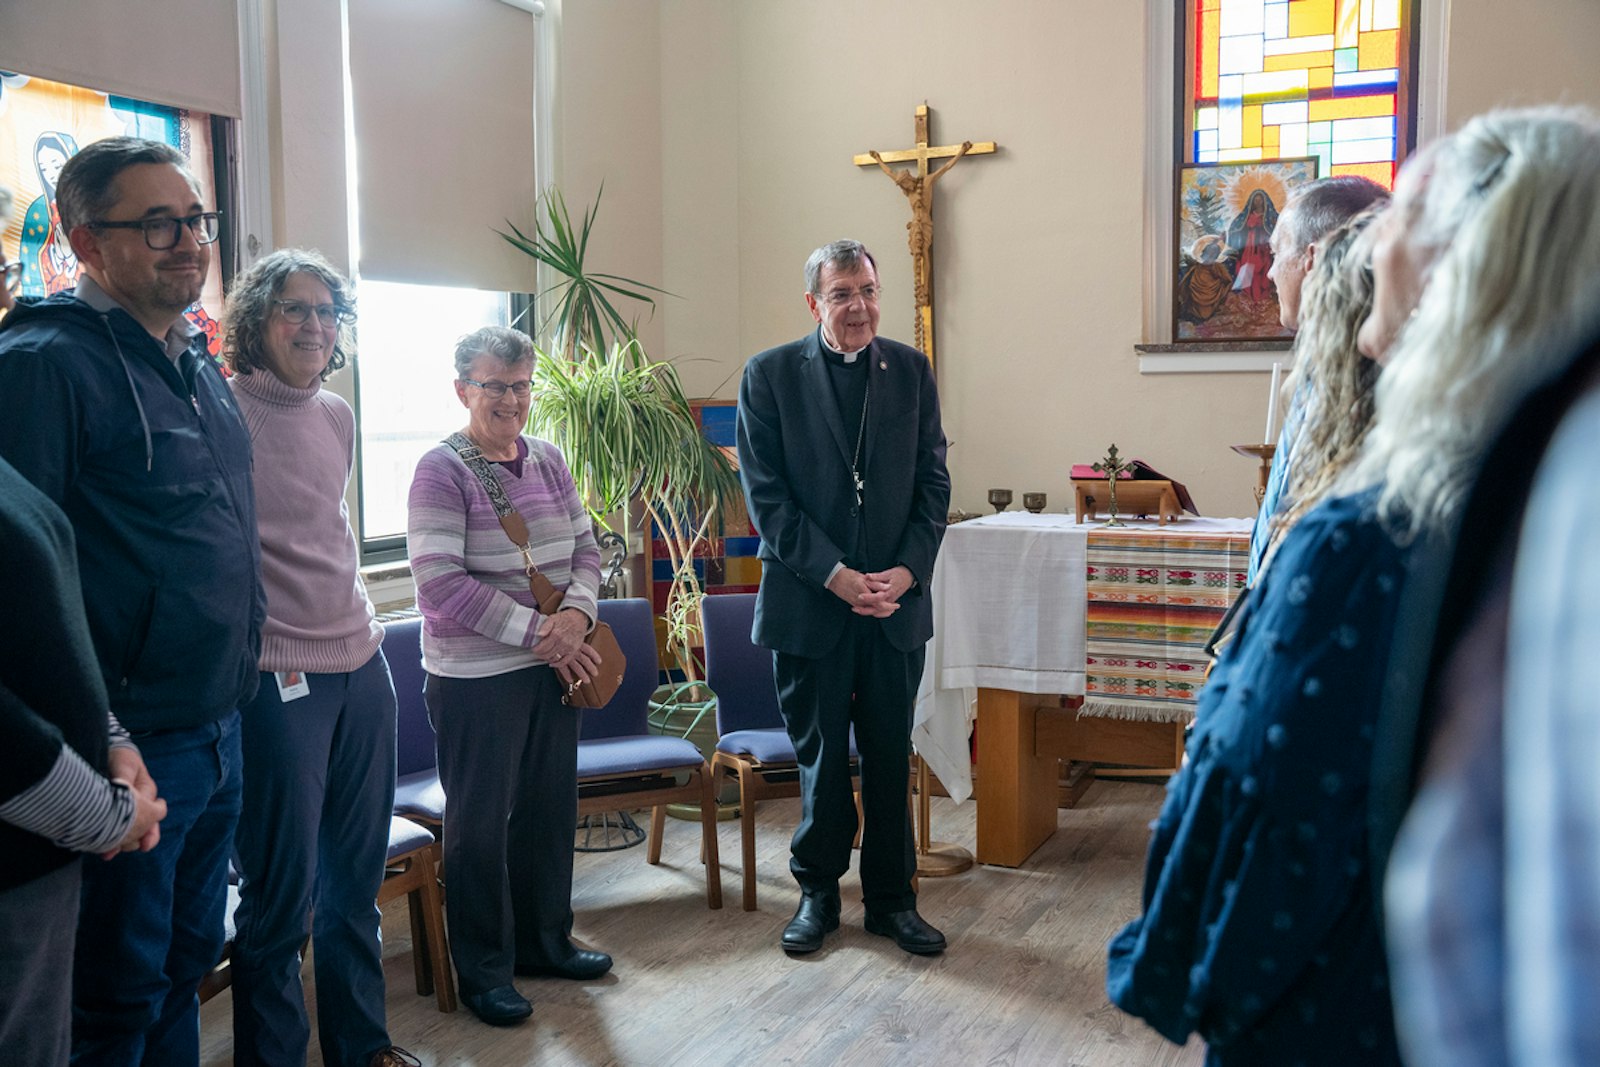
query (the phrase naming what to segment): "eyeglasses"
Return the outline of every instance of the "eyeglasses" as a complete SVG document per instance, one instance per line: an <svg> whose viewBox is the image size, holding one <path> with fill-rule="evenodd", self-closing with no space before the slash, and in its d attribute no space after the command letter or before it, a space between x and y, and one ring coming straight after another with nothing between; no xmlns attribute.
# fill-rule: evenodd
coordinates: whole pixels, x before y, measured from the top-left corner
<svg viewBox="0 0 1600 1067"><path fill-rule="evenodd" d="M273 300L273 304L286 322L295 325L303 325L314 312L320 324L325 327L333 327L342 322L354 321L354 311L347 307L332 304L312 305L303 302L290 300Z"/></svg>
<svg viewBox="0 0 1600 1067"><path fill-rule="evenodd" d="M146 244L151 250L162 251L175 247L180 238L180 227L187 226L198 245L206 245L214 242L218 237L220 212L205 212L181 218L162 217L133 221L92 221L86 224L91 229L116 229L141 230Z"/></svg>
<svg viewBox="0 0 1600 1067"><path fill-rule="evenodd" d="M3 274L5 290L13 294L19 291L25 264L21 261L0 266L0 274Z"/></svg>
<svg viewBox="0 0 1600 1067"><path fill-rule="evenodd" d="M489 396L494 399L503 398L509 389L518 399L527 397L531 393L532 381L528 379L520 380L509 383L494 381L487 382L462 378L461 381L465 384L476 386L481 389Z"/></svg>
<svg viewBox="0 0 1600 1067"><path fill-rule="evenodd" d="M882 292L881 287L874 285L866 285L856 289L841 288L830 290L827 294L819 294L819 299L826 304L836 306L846 306L853 303L858 296L868 305L876 304L879 300Z"/></svg>

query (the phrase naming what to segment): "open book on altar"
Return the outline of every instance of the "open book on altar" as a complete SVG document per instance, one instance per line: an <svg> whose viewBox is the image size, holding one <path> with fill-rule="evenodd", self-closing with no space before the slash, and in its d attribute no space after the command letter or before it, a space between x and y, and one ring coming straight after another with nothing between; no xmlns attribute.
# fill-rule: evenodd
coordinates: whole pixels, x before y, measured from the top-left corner
<svg viewBox="0 0 1600 1067"><path fill-rule="evenodd" d="M1142 460L1134 459L1118 474L1119 480L1157 480L1170 482L1179 504L1184 510L1199 517L1199 513L1187 488L1181 483L1157 471ZM1105 476L1094 470L1093 464L1073 464L1069 475L1074 481L1083 480L1105 480Z"/></svg>

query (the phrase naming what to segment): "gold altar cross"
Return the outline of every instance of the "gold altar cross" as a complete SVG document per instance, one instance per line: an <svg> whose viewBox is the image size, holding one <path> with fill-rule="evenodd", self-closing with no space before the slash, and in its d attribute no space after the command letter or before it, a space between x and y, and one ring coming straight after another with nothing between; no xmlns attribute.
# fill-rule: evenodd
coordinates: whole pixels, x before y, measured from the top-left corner
<svg viewBox="0 0 1600 1067"><path fill-rule="evenodd" d="M883 152L872 151L854 156L853 161L858 166L878 166L897 184L910 202L913 218L907 225L909 247L913 261L915 314L913 343L932 362L934 358L931 246L933 237L932 202L935 181L966 155L994 153L997 147L994 142L965 142L959 145L929 146L929 106L925 103L915 109L915 147L908 149ZM889 163L915 162L915 169L893 169ZM949 159L930 174L929 159Z"/></svg>

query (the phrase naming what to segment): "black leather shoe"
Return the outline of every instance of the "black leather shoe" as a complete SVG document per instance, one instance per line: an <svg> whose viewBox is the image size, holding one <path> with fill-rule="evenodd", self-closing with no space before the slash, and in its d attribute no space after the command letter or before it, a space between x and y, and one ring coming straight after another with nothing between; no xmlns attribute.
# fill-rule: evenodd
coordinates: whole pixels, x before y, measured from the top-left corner
<svg viewBox="0 0 1600 1067"><path fill-rule="evenodd" d="M945 950L947 943L943 934L924 920L914 908L877 915L869 913L864 920L866 932L892 938L901 949L910 953L921 955L937 954Z"/></svg>
<svg viewBox="0 0 1600 1067"><path fill-rule="evenodd" d="M505 985L481 993L464 995L461 1000L479 1019L490 1025L501 1026L513 1025L529 1017L532 1013L532 1007L529 1001L518 993L512 985Z"/></svg>
<svg viewBox="0 0 1600 1067"><path fill-rule="evenodd" d="M792 954L802 954L816 951L821 948L826 934L837 929L839 925L840 899L837 894L805 892L794 916L784 929L781 942L784 950Z"/></svg>
<svg viewBox="0 0 1600 1067"><path fill-rule="evenodd" d="M557 964L518 964L513 972L521 977L553 977L583 981L596 979L607 973L613 966L613 959L607 954L591 950L575 949L569 957Z"/></svg>

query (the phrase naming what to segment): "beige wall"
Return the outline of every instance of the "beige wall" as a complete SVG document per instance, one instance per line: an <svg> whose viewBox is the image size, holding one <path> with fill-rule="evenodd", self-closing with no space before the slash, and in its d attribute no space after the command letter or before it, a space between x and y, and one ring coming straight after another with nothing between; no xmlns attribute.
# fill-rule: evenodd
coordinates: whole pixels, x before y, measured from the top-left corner
<svg viewBox="0 0 1600 1067"><path fill-rule="evenodd" d="M1513 4L1492 0L1451 0L1445 126L1452 130L1477 113L1498 106L1560 102L1600 104L1600 4L1593 0L1528 0Z"/></svg>
<svg viewBox="0 0 1600 1067"><path fill-rule="evenodd" d="M912 304L904 196L881 173L850 164L855 153L910 145L913 107L925 100L933 107L935 141L995 140L1000 153L964 160L937 185L935 246L938 364L956 505L978 512L991 485L1049 492L1053 511L1068 501L1068 465L1095 459L1109 442L1188 483L1204 513L1247 514L1253 507L1251 465L1226 447L1262 436L1267 387L1265 374L1139 375L1133 347L1141 338L1146 42L1143 3L1080 0L1000 0L979 6L956 0L811 0L585 0L564 7L562 180L573 197L607 179L604 230L618 267L682 295L663 304L651 353L680 359L690 392L732 397L744 358L808 330L800 270L811 248L839 236L856 236L877 252L886 289L881 333L910 341ZM1448 17L1446 127L1498 101L1600 100L1592 51L1600 42L1600 6L1589 0L1425 2L1425 19Z"/></svg>

